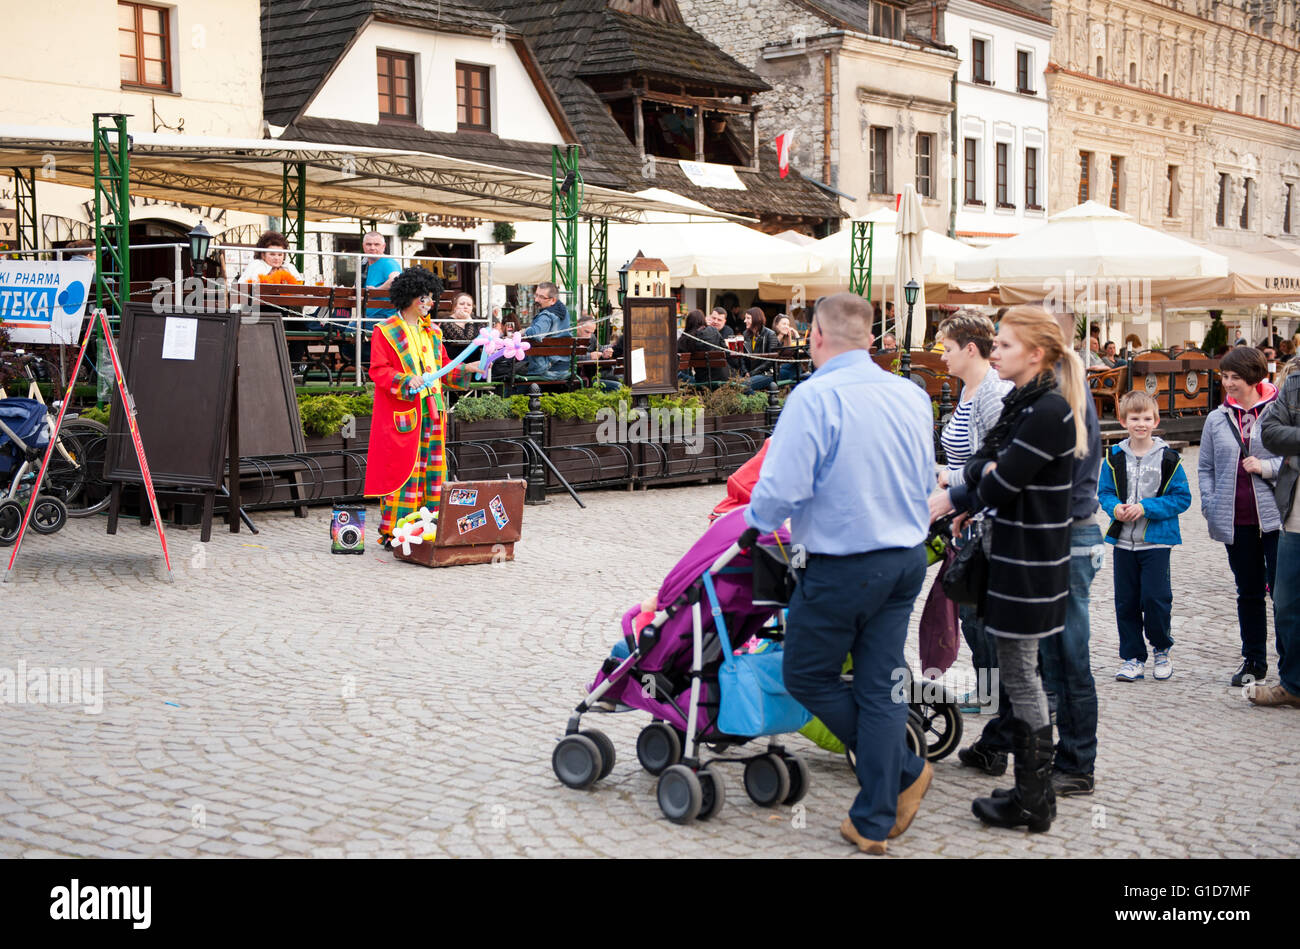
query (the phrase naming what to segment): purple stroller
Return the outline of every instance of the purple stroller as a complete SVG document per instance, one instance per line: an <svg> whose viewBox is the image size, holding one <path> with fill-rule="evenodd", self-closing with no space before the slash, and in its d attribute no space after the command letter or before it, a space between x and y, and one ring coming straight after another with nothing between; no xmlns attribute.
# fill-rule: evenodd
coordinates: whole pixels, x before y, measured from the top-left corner
<svg viewBox="0 0 1300 949"><path fill-rule="evenodd" d="M771 739L765 751L746 757L717 757L701 762L701 745L707 743L716 754L760 736L728 734L719 727L719 718L727 718L718 676L731 650L756 636L779 641L782 636L782 595L756 601L753 537L739 509L717 520L666 577L658 593L659 610L637 638L633 624L641 609L634 606L621 618L626 658L620 658L621 647L607 658L584 700L576 708L552 757L553 771L564 785L582 790L611 773L615 759L615 745L602 731L581 728L581 716L599 701L608 700L650 713L652 720L639 734L636 755L647 772L658 777L657 798L664 815L678 824L714 816L724 804L724 786L712 766L720 762L744 762L744 789L756 804L767 807L798 802L807 792L810 774L804 762ZM803 719L782 731L796 731L809 717L788 695L779 681L768 681L765 690ZM789 552L789 535L783 529L775 536ZM766 627L775 616L778 626Z"/></svg>

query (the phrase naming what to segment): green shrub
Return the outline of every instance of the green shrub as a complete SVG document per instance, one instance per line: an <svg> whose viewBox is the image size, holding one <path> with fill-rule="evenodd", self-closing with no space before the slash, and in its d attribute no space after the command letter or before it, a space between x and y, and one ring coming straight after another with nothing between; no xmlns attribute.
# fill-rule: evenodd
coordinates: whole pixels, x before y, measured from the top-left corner
<svg viewBox="0 0 1300 949"><path fill-rule="evenodd" d="M78 416L98 422L107 426L109 422L110 412L108 406L102 409L97 406L91 405L80 411Z"/></svg>
<svg viewBox="0 0 1300 949"><path fill-rule="evenodd" d="M1221 315L1216 312L1211 325L1202 344L1202 351L1212 356L1223 347L1228 345L1228 329L1221 319Z"/></svg>

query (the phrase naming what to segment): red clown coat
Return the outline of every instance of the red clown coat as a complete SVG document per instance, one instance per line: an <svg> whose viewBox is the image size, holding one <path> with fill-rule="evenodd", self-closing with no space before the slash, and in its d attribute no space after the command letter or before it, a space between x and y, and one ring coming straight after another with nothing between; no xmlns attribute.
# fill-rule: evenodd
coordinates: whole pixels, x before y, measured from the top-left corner
<svg viewBox="0 0 1300 949"><path fill-rule="evenodd" d="M429 332L435 357L434 367L424 367L426 371L438 371L448 360L436 323L427 330L411 330L399 314L376 325L372 335L370 377L375 384L374 409L370 434L364 491L364 495L384 497L400 490L410 477L417 462L424 412L446 412L443 383L454 384L460 373L460 366L435 382L432 388L412 398L408 386L422 374L419 357L412 349L418 342L411 336L417 332Z"/></svg>

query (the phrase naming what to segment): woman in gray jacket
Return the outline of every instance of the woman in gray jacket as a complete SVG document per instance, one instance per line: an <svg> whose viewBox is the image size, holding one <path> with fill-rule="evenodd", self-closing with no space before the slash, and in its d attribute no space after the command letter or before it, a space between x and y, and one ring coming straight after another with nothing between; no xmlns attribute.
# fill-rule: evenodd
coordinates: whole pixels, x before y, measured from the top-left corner
<svg viewBox="0 0 1300 949"><path fill-rule="evenodd" d="M938 475L939 486L946 489L964 483L964 466L975 454L1001 415L1004 397L1015 385L1009 380L1003 380L989 362L995 331L991 320L973 310L961 309L943 321L936 332L943 345L942 358L950 374L962 380L961 400L939 436L948 462ZM961 606L959 612L963 634L970 649L976 676L977 690L986 693L981 697L988 701L997 665L995 649L974 606ZM977 742L961 752L963 762L995 775L1004 773L1007 762L1006 753ZM975 712L979 707L968 696L962 699L964 709Z"/></svg>
<svg viewBox="0 0 1300 949"><path fill-rule="evenodd" d="M1281 459L1264 447L1257 428L1260 416L1277 398L1277 389L1266 380L1267 364L1260 350L1242 345L1226 353L1220 365L1225 402L1207 417L1202 433L1198 464L1201 509L1211 538L1225 544L1236 587L1243 662L1230 681L1235 688L1249 681L1263 681L1267 673L1266 594L1272 595L1275 578L1277 546L1282 523L1271 485L1281 468Z"/></svg>

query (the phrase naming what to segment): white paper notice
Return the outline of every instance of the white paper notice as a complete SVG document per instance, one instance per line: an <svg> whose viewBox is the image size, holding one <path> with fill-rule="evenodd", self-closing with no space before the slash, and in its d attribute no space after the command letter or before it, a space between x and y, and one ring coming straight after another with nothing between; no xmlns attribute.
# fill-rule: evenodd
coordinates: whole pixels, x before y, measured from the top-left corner
<svg viewBox="0 0 1300 949"><path fill-rule="evenodd" d="M195 357L197 330L197 318L166 317L165 323L162 358L194 361Z"/></svg>
<svg viewBox="0 0 1300 949"><path fill-rule="evenodd" d="M646 381L647 375L645 355L645 350L642 348L635 348L631 354L631 384L634 385Z"/></svg>

